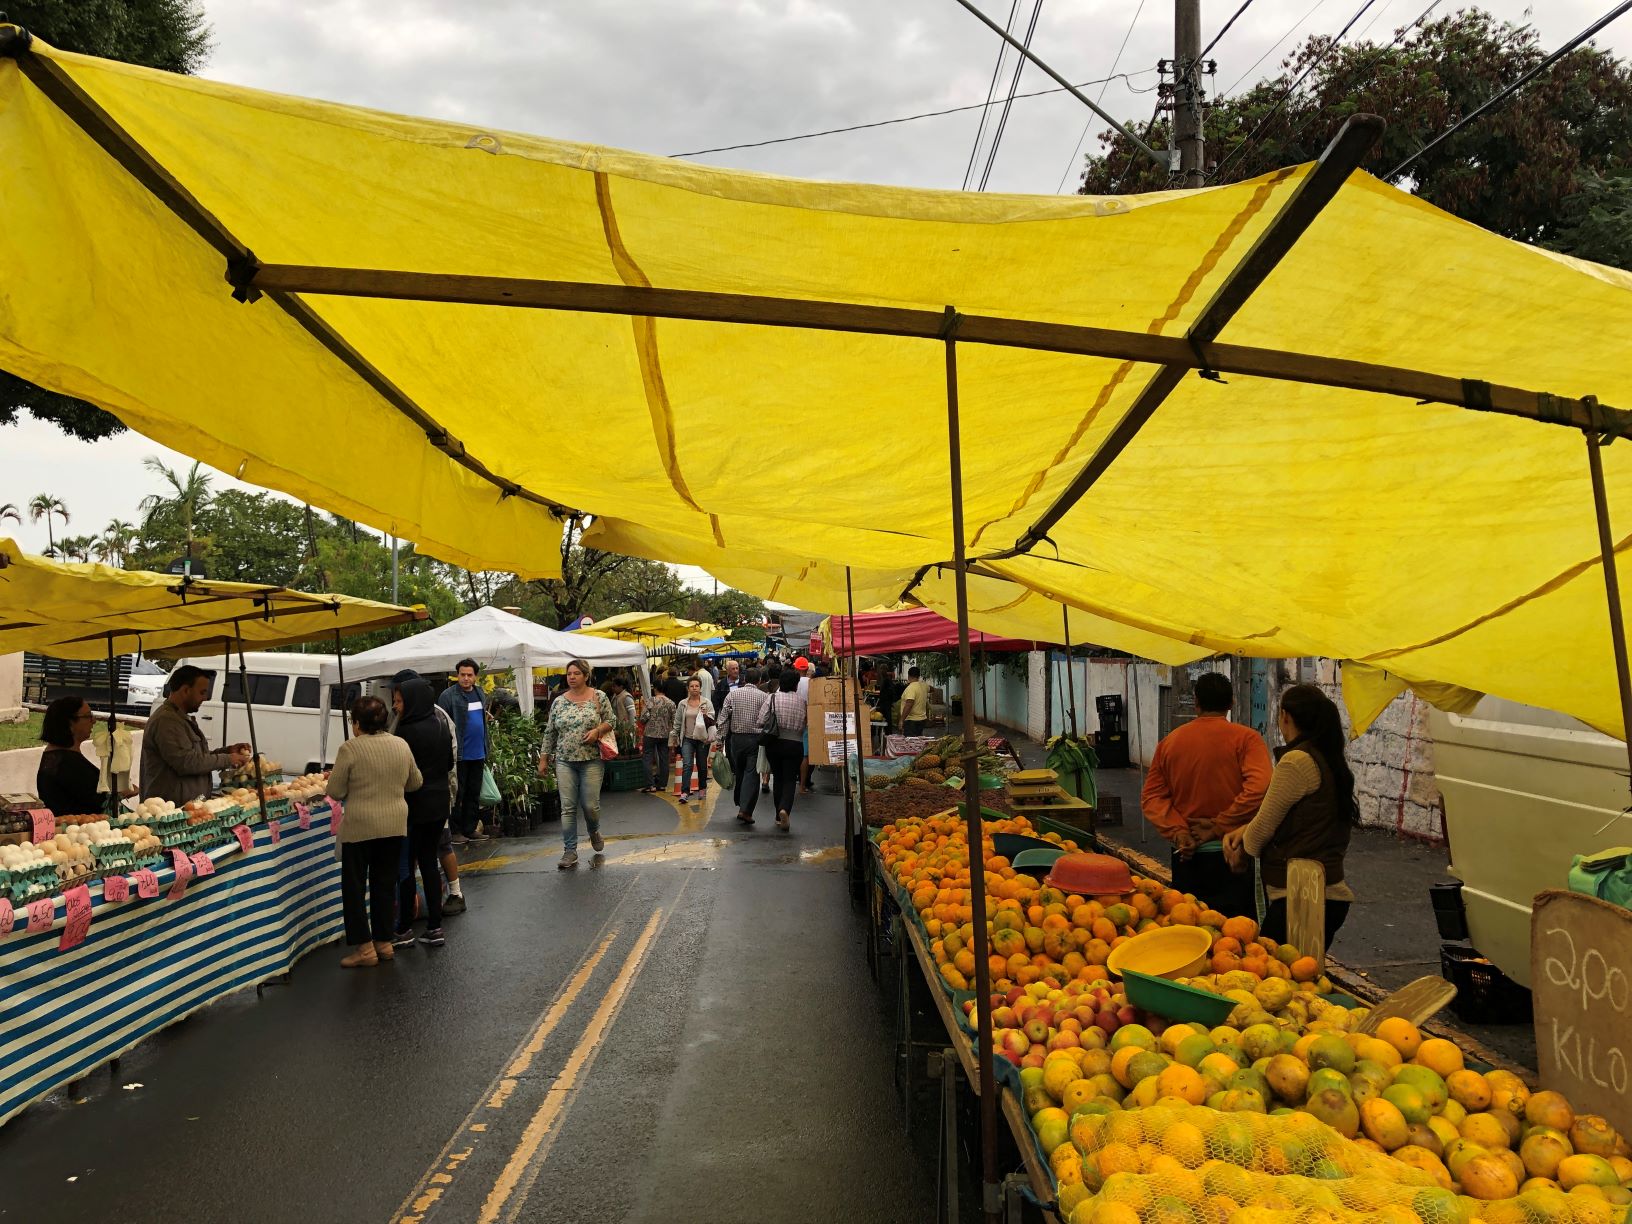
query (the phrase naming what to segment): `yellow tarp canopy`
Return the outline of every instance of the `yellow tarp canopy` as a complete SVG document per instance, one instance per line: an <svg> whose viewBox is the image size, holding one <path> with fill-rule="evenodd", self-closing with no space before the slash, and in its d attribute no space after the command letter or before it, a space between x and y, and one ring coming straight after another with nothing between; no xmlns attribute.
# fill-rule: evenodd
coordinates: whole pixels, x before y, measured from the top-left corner
<svg viewBox="0 0 1632 1224"><path fill-rule="evenodd" d="M633 641L662 643L699 635L708 636L717 631L714 626L675 617L668 613L631 611L607 617L572 631L589 636Z"/></svg>
<svg viewBox="0 0 1632 1224"><path fill-rule="evenodd" d="M423 607L403 607L340 595L299 592L276 586L182 578L178 576L118 569L107 565L57 562L24 553L14 541L0 538L0 655L24 650L62 659L101 659L110 653L173 656L241 640L246 648L265 648L311 641L424 619Z"/></svg>
<svg viewBox="0 0 1632 1224"><path fill-rule="evenodd" d="M242 477L411 538L426 552L461 564L550 576L558 569L561 523L537 498L597 517L585 541L633 554L769 576L757 593L825 612L844 608L844 566L863 576L856 606L895 601L923 570L951 559L944 346L928 337L307 292L233 301L225 258L41 92L53 69L126 132L150 161L261 262L701 291L1096 327L1179 338L1312 171L1308 165L1225 187L1120 198L1001 196L783 180L460 124L398 117L36 49L27 76L15 60L0 61L0 367L106 407L140 432ZM1617 735L1621 730L1585 454L1580 432L1413 398L1225 372L1220 380L1187 375L1106 472L1027 555L1002 557L1082 469L1159 367L1118 358L960 341L964 505L972 554L991 586L972 600L977 628L1050 638L1060 603L1084 615L1081 638L1174 662L1218 651L1365 660L1408 682L1432 681L1564 710ZM1552 255L1486 233L1361 173L1353 175L1236 315L1219 338L1261 348L1366 362L1632 407L1632 276ZM1604 453L1612 506L1632 507L1632 444ZM911 597L950 615L948 571L930 569ZM366 379L317 337L325 330L378 376Z"/></svg>

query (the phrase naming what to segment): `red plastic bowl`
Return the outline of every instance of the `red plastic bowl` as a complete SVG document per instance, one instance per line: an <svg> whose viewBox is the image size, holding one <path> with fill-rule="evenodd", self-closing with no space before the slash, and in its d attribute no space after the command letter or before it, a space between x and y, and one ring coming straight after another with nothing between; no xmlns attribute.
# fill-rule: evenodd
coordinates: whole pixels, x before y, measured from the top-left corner
<svg viewBox="0 0 1632 1224"><path fill-rule="evenodd" d="M1087 896L1131 893L1134 887L1130 870L1123 860L1107 855L1089 853L1064 854L1055 861L1045 883L1069 893Z"/></svg>

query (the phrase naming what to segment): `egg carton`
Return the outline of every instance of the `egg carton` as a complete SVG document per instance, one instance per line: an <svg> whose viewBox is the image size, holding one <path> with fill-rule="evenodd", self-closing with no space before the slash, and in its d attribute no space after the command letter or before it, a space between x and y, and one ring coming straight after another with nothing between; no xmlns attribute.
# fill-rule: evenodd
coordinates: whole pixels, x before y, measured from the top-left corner
<svg viewBox="0 0 1632 1224"><path fill-rule="evenodd" d="M7 872L7 892L14 905L27 902L40 896L58 891L61 883L54 865L48 862L18 871Z"/></svg>
<svg viewBox="0 0 1632 1224"><path fill-rule="evenodd" d="M131 863L134 859L134 846L128 842L120 842L95 844L91 846L92 857L99 870L106 870L118 865Z"/></svg>
<svg viewBox="0 0 1632 1224"><path fill-rule="evenodd" d="M284 797L267 800L265 807L267 818L285 818L293 812L293 800L285 795Z"/></svg>
<svg viewBox="0 0 1632 1224"><path fill-rule="evenodd" d="M178 828L163 829L157 833L161 846L166 849L192 849L198 841L198 829L202 826L183 826Z"/></svg>

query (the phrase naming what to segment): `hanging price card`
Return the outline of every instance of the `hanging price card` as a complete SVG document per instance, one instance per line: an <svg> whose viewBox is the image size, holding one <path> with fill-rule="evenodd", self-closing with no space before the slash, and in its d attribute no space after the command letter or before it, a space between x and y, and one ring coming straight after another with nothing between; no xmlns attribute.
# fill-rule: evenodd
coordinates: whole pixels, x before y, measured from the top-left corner
<svg viewBox="0 0 1632 1224"><path fill-rule="evenodd" d="M150 899L155 898L159 895L160 883L157 876L151 869L144 868L137 871L133 876L139 898Z"/></svg>
<svg viewBox="0 0 1632 1224"><path fill-rule="evenodd" d="M55 819L54 814L48 809L29 809L29 815L32 821L32 842L37 846L44 842L56 836Z"/></svg>
<svg viewBox="0 0 1632 1224"><path fill-rule="evenodd" d="M30 933L50 930L54 921L54 901L49 898L40 898L28 903L27 911L28 915L27 929Z"/></svg>
<svg viewBox="0 0 1632 1224"><path fill-rule="evenodd" d="M278 817L268 817L267 824L270 834L271 844L276 845L280 843L281 839L281 822Z"/></svg>
<svg viewBox="0 0 1632 1224"><path fill-rule="evenodd" d="M88 886L81 884L65 892L66 920L59 943L59 951L64 951L76 946L84 941L88 933L92 917L92 907Z"/></svg>
<svg viewBox="0 0 1632 1224"><path fill-rule="evenodd" d="M233 827L233 831L243 852L247 854L252 850L253 840L251 831L247 825L241 823Z"/></svg>
<svg viewBox="0 0 1632 1224"><path fill-rule="evenodd" d="M309 830L311 826L311 814L309 806L302 802L296 802L295 807L297 812L299 823L299 827L303 830Z"/></svg>
<svg viewBox="0 0 1632 1224"><path fill-rule="evenodd" d="M340 799L331 797L328 801L331 821L331 831L337 838L340 832L344 816L343 804Z"/></svg>
<svg viewBox="0 0 1632 1224"><path fill-rule="evenodd" d="M104 900L108 902L120 902L128 900L130 888L129 878L123 875L114 875L106 877L103 881L103 892Z"/></svg>
<svg viewBox="0 0 1632 1224"><path fill-rule="evenodd" d="M171 852L176 879L168 892L169 899L179 899L185 892L188 884L194 873L193 865L184 852L174 848Z"/></svg>
<svg viewBox="0 0 1632 1224"><path fill-rule="evenodd" d="M15 917L10 900L5 898L0 898L0 935L9 935L14 927Z"/></svg>
<svg viewBox="0 0 1632 1224"><path fill-rule="evenodd" d="M197 877L202 878L215 874L214 862L206 851L197 851L190 857Z"/></svg>

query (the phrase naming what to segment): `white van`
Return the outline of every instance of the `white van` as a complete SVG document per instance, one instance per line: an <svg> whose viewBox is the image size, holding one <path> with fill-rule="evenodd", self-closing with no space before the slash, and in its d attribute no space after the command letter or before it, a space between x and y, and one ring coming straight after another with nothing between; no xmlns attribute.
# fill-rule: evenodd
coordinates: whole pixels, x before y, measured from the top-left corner
<svg viewBox="0 0 1632 1224"><path fill-rule="evenodd" d="M1632 843L1632 816L1624 813L1628 768L1625 744L1564 715L1488 696L1467 717L1431 710L1435 776L1444 800L1452 875L1460 879L1470 938L1475 948L1515 981L1530 986L1530 923L1533 897L1542 890L1566 888L1572 857Z"/></svg>
<svg viewBox="0 0 1632 1224"><path fill-rule="evenodd" d="M255 725L256 741L262 754L281 764L290 776L318 768L320 755L319 668L336 660L333 655L246 651L244 658ZM237 654L228 671L221 656L189 658L179 661L216 673L209 700L196 715L211 747L250 740ZM331 702L327 765L345 736L344 713L350 702L342 699L336 684ZM345 688L353 699L360 687L349 680Z"/></svg>

